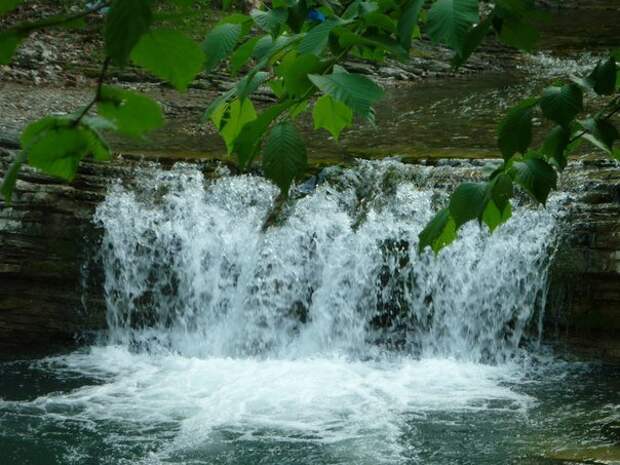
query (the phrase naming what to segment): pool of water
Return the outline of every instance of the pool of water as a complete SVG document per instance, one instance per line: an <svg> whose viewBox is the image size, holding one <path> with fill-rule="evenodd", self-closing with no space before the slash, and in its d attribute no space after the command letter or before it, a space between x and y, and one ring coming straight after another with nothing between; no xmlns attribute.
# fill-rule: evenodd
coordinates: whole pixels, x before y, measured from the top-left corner
<svg viewBox="0 0 620 465"><path fill-rule="evenodd" d="M620 367L598 363L584 363L540 351L499 365L487 365L444 358L413 358L401 356L380 356L370 360L349 360L334 355L297 359L192 358L168 353L136 353L119 346L96 346L76 352L43 360L3 363L0 368L0 456L2 465L207 464L508 464L549 465L559 463L620 463Z"/></svg>

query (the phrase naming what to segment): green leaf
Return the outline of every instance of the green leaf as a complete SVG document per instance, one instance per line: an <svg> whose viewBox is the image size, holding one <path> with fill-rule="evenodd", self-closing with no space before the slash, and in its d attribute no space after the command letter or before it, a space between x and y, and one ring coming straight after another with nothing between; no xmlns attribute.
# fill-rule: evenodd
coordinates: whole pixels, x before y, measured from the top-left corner
<svg viewBox="0 0 620 465"><path fill-rule="evenodd" d="M86 148L84 152L81 156L88 155L92 155L95 160L103 161L110 159L110 150L106 143L99 135L98 130L103 127L107 127L105 121L97 117L85 116L77 126L73 119L66 117L53 117L49 116L36 121L25 128L21 135L20 140L23 151L27 154L30 161L32 151L38 152L39 144L47 138L53 137L55 132L69 130L76 135L79 140L83 142ZM70 179L70 176L66 176L61 173L56 173L42 166L38 166L49 174ZM62 143L54 149L63 150ZM56 162L61 165L67 160ZM40 158L45 158L44 153ZM71 157L69 153L66 158Z"/></svg>
<svg viewBox="0 0 620 465"><path fill-rule="evenodd" d="M309 101L306 99L307 100L302 100L295 104L291 106L289 110L289 114L293 120L303 113L308 109L308 105Z"/></svg>
<svg viewBox="0 0 620 465"><path fill-rule="evenodd" d="M250 59L260 37L255 37L250 39L240 46L237 49L232 55L230 59L230 63L231 75L236 76L240 70ZM207 54L208 57L208 51Z"/></svg>
<svg viewBox="0 0 620 465"><path fill-rule="evenodd" d="M612 154L614 142L620 138L620 135L616 127L609 121L605 119L598 119L589 118L578 123L588 132L582 136L587 140L597 147L609 154Z"/></svg>
<svg viewBox="0 0 620 465"><path fill-rule="evenodd" d="M10 31L0 32L0 65L5 65L10 63L14 54L17 49L23 38L18 32Z"/></svg>
<svg viewBox="0 0 620 465"><path fill-rule="evenodd" d="M106 53L113 61L117 65L122 67L126 65L131 52L142 36L148 31L152 21L152 13L150 5L150 0L114 0L109 12L106 17L105 36Z"/></svg>
<svg viewBox="0 0 620 465"><path fill-rule="evenodd" d="M602 95L610 95L614 93L616 84L617 74L616 66L614 57L610 56L607 60L599 62L595 68L586 80L597 94Z"/></svg>
<svg viewBox="0 0 620 465"><path fill-rule="evenodd" d="M421 7L424 5L424 0L407 0L402 9L402 13L399 17L397 27L399 43L408 53L412 42L413 33L417 25L419 15Z"/></svg>
<svg viewBox="0 0 620 465"><path fill-rule="evenodd" d="M540 37L540 35L537 29L528 23L512 17L503 20L501 30L499 36L501 41L506 44L522 50L530 52L534 49Z"/></svg>
<svg viewBox="0 0 620 465"><path fill-rule="evenodd" d="M27 156L26 152L22 151L17 154L17 156L10 165L6 172L0 187L0 193L2 193L6 203L8 204L12 201L12 196L17 180L17 176L22 165L27 160Z"/></svg>
<svg viewBox="0 0 620 465"><path fill-rule="evenodd" d="M91 154L97 159L109 159L109 149L94 130L81 124L75 125L74 121L65 117L46 117L31 124L22 132L21 139L22 148L28 159L28 163L48 174L70 180L74 178L80 161L84 156Z"/></svg>
<svg viewBox="0 0 620 465"><path fill-rule="evenodd" d="M546 88L540 101L540 106L545 117L556 122L565 127L583 110L583 93L579 86L573 82L560 87L554 86Z"/></svg>
<svg viewBox="0 0 620 465"><path fill-rule="evenodd" d="M83 118L79 127L85 131L85 136L89 141L89 153L95 161L107 161L111 159L111 150L107 144L100 135L94 122L96 118L91 117Z"/></svg>
<svg viewBox="0 0 620 465"><path fill-rule="evenodd" d="M216 25L207 35L202 46L206 55L205 70L210 71L214 68L233 51L241 35L242 29L241 24L227 23ZM247 54L246 58L243 62L247 61L251 53L251 49ZM246 50L242 51L245 55Z"/></svg>
<svg viewBox="0 0 620 465"><path fill-rule="evenodd" d="M97 104L97 110L99 115L112 123L118 132L124 134L134 137L139 137L150 131L161 127L164 123L164 118L160 107L158 103L145 95L115 87L109 86L102 86L99 101Z"/></svg>
<svg viewBox="0 0 620 465"><path fill-rule="evenodd" d="M308 78L308 74L317 73L323 70L323 65L317 56L312 54L299 55L293 50L286 55L276 70L276 74L284 79L284 87L290 97L302 97L313 85Z"/></svg>
<svg viewBox="0 0 620 465"><path fill-rule="evenodd" d="M385 14L378 12L372 12L367 14L363 18L365 24L369 27L373 27L385 32L390 33L396 32L396 24L393 19L389 16Z"/></svg>
<svg viewBox="0 0 620 465"><path fill-rule="evenodd" d="M236 139L233 150L237 155L240 168L244 169L252 160L258 152L264 134L274 120L292 105L292 101L287 101L282 103L274 105L270 107L258 115L256 119L244 125Z"/></svg>
<svg viewBox="0 0 620 465"><path fill-rule="evenodd" d="M347 105L334 99L328 95L324 95L316 101L313 111L314 129L323 128L330 132L334 139L338 140L340 132L345 128L351 125L353 120L353 112Z"/></svg>
<svg viewBox="0 0 620 465"><path fill-rule="evenodd" d="M428 14L427 31L430 37L436 42L440 42L445 44L456 50L461 50L463 45L465 36L468 30L475 24L479 22L478 0L437 0L430 9Z"/></svg>
<svg viewBox="0 0 620 465"><path fill-rule="evenodd" d="M557 188L557 175L553 167L543 160L535 157L531 157L518 162L515 162L513 166L514 170L514 180L526 190L534 199L543 204L545 204L551 189Z"/></svg>
<svg viewBox="0 0 620 465"><path fill-rule="evenodd" d="M281 8L274 8L268 11L263 11L256 9L252 10L250 14L256 24L263 30L275 36L279 35L281 29L286 23L288 17L288 13L287 9Z"/></svg>
<svg viewBox="0 0 620 465"><path fill-rule="evenodd" d="M0 15L4 14L16 8L22 1L23 0L1 0L0 3Z"/></svg>
<svg viewBox="0 0 620 465"><path fill-rule="evenodd" d="M48 174L68 180L72 180L75 176L80 161L87 153L89 146L89 142L84 133L77 128L71 127L57 127L47 131L38 138L36 142L29 146L28 153L28 161L31 166L38 168Z"/></svg>
<svg viewBox="0 0 620 465"><path fill-rule="evenodd" d="M570 141L570 131L561 126L555 126L549 133L545 139L541 150L543 154L552 159L557 163L558 167L562 170L566 167L567 162L566 151Z"/></svg>
<svg viewBox="0 0 620 465"><path fill-rule="evenodd" d="M502 212L493 200L489 200L485 207L484 211L482 215L482 220L489 228L492 233L500 225L506 222L512 215L512 210L511 205L509 202Z"/></svg>
<svg viewBox="0 0 620 465"><path fill-rule="evenodd" d="M492 23L491 17L488 18L471 28L464 37L462 47L457 50L452 60L452 63L455 68L462 66L472 54L480 45L488 34L490 30Z"/></svg>
<svg viewBox="0 0 620 465"><path fill-rule="evenodd" d="M223 138L227 148L228 154L232 153L236 139L245 124L256 119L257 117L256 112L252 103L249 99L235 99L229 104L228 109L229 115L225 123L221 129L220 134Z"/></svg>
<svg viewBox="0 0 620 465"><path fill-rule="evenodd" d="M440 249L454 241L456 238L456 227L454 219L450 215L449 209L445 208L437 213L435 216L427 225L419 235L419 243L418 248L420 253L428 246L430 246L434 253L438 253Z"/></svg>
<svg viewBox="0 0 620 465"><path fill-rule="evenodd" d="M504 159L508 159L518 152L525 153L532 141L532 109L537 103L539 99L531 98L521 102L517 105L509 110L507 114L502 120L498 128L498 145L503 155Z"/></svg>
<svg viewBox="0 0 620 465"><path fill-rule="evenodd" d="M290 121L284 121L275 125L272 129L264 147L262 158L262 164L265 175L277 185L285 197L288 196L288 192L293 179L300 176L305 172L307 164L307 159L306 148L304 143L294 126Z"/></svg>
<svg viewBox="0 0 620 465"><path fill-rule="evenodd" d="M273 79L268 82L269 86L278 99L282 99L285 95L286 92L284 87L284 83L283 79Z"/></svg>
<svg viewBox="0 0 620 465"><path fill-rule="evenodd" d="M450 214L454 221L457 229L463 224L471 220L480 218L484 209L487 199L487 183L461 183L453 193L450 198L449 208Z"/></svg>
<svg viewBox="0 0 620 465"><path fill-rule="evenodd" d="M314 27L307 32L302 39L299 45L298 50L300 54L309 54L320 55L325 48L328 42L330 32L342 22L335 19L327 19L327 20Z"/></svg>
<svg viewBox="0 0 620 465"><path fill-rule="evenodd" d="M143 36L132 52L131 57L132 61L150 71L156 76L166 80L179 90L184 91L202 69L205 60L205 56L200 46L191 39L176 31L167 29L158 29Z"/></svg>
<svg viewBox="0 0 620 465"><path fill-rule="evenodd" d="M252 57L258 60L260 60L266 56L274 46L274 41L271 35L265 35L260 37L252 53Z"/></svg>
<svg viewBox="0 0 620 465"><path fill-rule="evenodd" d="M367 77L357 74L353 74L339 71L328 75L319 75L313 74L308 76L311 81L324 93L329 95L335 99L340 101L348 106L356 113L365 118L372 120L374 117L374 113L372 109L372 104L382 97L383 91L379 86Z"/></svg>
<svg viewBox="0 0 620 465"><path fill-rule="evenodd" d="M241 99L247 98L257 90L269 77L269 72L257 72L255 73L250 73L240 80L237 84L234 89L234 94Z"/></svg>
<svg viewBox="0 0 620 465"><path fill-rule="evenodd" d="M510 205L509 201L513 194L513 186L512 179L508 174L501 173L491 181L490 190L490 196L502 214L506 208Z"/></svg>

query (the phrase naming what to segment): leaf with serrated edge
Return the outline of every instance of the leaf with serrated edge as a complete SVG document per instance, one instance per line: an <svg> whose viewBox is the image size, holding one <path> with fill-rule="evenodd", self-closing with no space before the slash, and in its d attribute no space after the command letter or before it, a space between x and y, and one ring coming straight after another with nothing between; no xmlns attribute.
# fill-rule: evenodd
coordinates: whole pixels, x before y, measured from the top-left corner
<svg viewBox="0 0 620 465"><path fill-rule="evenodd" d="M288 120L277 124L273 127L265 145L262 156L262 165L265 176L274 182L280 189L282 194L286 197L293 179L303 174L307 166L307 157L305 145L299 134L292 123Z"/></svg>

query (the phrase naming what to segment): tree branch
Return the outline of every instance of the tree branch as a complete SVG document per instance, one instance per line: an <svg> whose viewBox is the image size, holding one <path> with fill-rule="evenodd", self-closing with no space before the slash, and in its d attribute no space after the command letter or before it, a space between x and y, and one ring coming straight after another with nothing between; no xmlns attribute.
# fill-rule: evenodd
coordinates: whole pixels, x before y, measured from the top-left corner
<svg viewBox="0 0 620 465"><path fill-rule="evenodd" d="M101 91L104 81L111 59L110 57L107 57L104 62L98 79L96 92L94 97L87 105L77 117L74 121L72 126L77 126L95 104L100 100L101 96Z"/></svg>
<svg viewBox="0 0 620 465"><path fill-rule="evenodd" d="M104 1L96 6L87 10L66 16L59 15L28 23L21 24L9 29L8 31L14 31L20 34L28 34L33 31L50 27L55 27L81 19L94 13L98 12L111 5L111 1Z"/></svg>

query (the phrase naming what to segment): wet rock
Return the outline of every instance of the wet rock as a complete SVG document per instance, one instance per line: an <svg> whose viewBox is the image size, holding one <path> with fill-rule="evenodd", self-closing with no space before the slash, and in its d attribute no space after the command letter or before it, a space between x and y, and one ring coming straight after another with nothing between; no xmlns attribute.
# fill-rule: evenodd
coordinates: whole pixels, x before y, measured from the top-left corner
<svg viewBox="0 0 620 465"><path fill-rule="evenodd" d="M551 283L550 310L547 314L547 327L556 334L586 346L595 352L599 347L600 353L620 358L620 344L610 345L610 341L619 341L620 329L620 164L610 159L589 159L570 164L563 176L562 188L569 193L566 202L568 210L564 243L556 255Z"/></svg>

